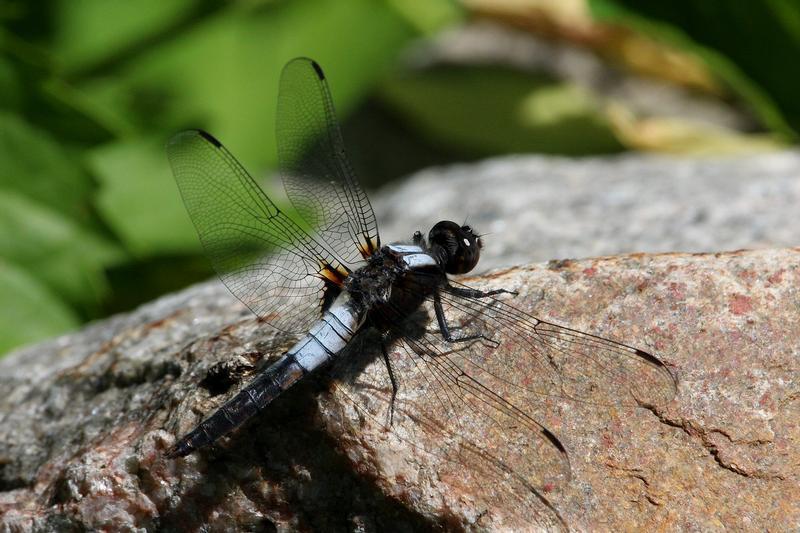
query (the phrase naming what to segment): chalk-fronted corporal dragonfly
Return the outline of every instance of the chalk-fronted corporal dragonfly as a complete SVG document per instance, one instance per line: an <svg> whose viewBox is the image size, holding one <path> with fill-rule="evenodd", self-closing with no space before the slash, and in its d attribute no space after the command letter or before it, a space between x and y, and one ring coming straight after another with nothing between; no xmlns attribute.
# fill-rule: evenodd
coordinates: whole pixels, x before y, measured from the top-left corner
<svg viewBox="0 0 800 533"><path fill-rule="evenodd" d="M659 358L639 349L542 320L511 305L515 294L507 289L479 290L449 279L472 270L479 260L482 240L472 227L445 220L435 224L426 237L417 231L407 243L382 245L374 212L346 157L327 82L322 70L314 61L300 57L286 64L281 76L276 119L276 138L280 169L287 195L299 217L292 218L278 208L225 147L208 133L197 130L179 133L168 143L168 157L185 204L209 258L227 288L266 323L279 330L302 336L286 354L251 380L244 388L175 444L168 456L182 457L212 443L244 423L299 380L337 358L354 339L370 329L381 348L391 413L397 397L413 382L417 419L422 423L465 415L483 425L485 447L495 459L537 486L570 477L567 452L556 436L533 417L527 405L517 405L503 394L510 390L528 391L536 398L558 397L614 405L653 405L668 402L675 392L675 379ZM414 380L395 371L397 357L411 359L418 376ZM410 326L421 309L433 311L436 326ZM512 343L517 349L503 360L492 357L492 350L502 343Z"/></svg>

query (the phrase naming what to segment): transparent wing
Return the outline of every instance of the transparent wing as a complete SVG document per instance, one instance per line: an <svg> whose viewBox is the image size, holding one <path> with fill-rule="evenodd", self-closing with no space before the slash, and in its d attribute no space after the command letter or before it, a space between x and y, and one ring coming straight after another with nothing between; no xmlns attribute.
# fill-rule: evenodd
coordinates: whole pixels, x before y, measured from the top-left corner
<svg viewBox="0 0 800 533"><path fill-rule="evenodd" d="M541 424L516 399L520 397L500 380L479 379L467 372L458 352L472 347L448 345L438 333L419 328L413 331L401 323L404 317L390 309L383 309L383 319L396 324L389 353L392 369L399 386L397 396L392 402L392 390L386 367L380 357L365 369L357 368L341 370L342 377L336 380L336 390L346 402L343 414L350 420L358 440L365 440L370 451L381 457L399 455L419 469L420 478L434 477L445 481L470 508L497 511L498 501L503 513L511 512L521 520L535 530L568 530L558 512L547 499L547 493L565 487L571 476L568 454L556 436ZM371 441L369 427L390 428L391 437L386 437L386 430L375 432L375 442ZM357 359L342 357L339 364L359 366ZM443 494L425 497L449 499L454 495L446 489ZM413 324L428 324L428 319L414 317ZM397 451L392 447L394 441L401 441ZM441 505L459 505L457 501ZM395 473L402 478L405 472Z"/></svg>
<svg viewBox="0 0 800 533"><path fill-rule="evenodd" d="M437 331L415 327L418 323L406 321L400 312L390 308L382 308L383 320L392 326L392 336L397 339L392 352L397 365L405 360L406 371L399 373L400 386L405 397L413 395L413 401L404 408L417 410L417 418L436 427L450 427L455 435L479 437L477 442L467 441L472 448L483 449L482 444L490 446L493 458L524 479L527 484L537 488L562 486L570 479L570 465L565 449L553 434L533 417L524 404L517 401L521 396L499 375L476 371L469 359L470 355L484 354L494 346L482 339L459 343L447 343ZM449 453L461 453L463 446L454 440L457 444ZM414 290L410 284L395 290Z"/></svg>
<svg viewBox="0 0 800 533"><path fill-rule="evenodd" d="M423 506L429 501L440 508L461 508L464 515L479 514L484 512L510 514L503 530L548 531L570 531L557 509L547 498L554 487L533 485L511 465L500 460L489 442L483 440L480 434L461 433L450 424L441 424L420 411L414 400L403 398L395 402L393 421L388 424L385 409L391 399L391 389L386 386L386 369L378 359L351 382L338 381L334 383L340 409L328 411L328 420L352 435L353 445L367 448L364 461L374 460L402 481L403 488L418 498L418 505ZM393 462L392 457L401 457L400 466ZM403 470L407 462L412 467ZM376 382L384 384L377 389Z"/></svg>
<svg viewBox="0 0 800 533"><path fill-rule="evenodd" d="M466 350L462 353L461 364L478 379L490 377L543 397L554 396L597 405L661 406L674 398L677 387L676 379L663 362L651 354L631 346L542 320L507 303L507 298L502 299L494 297L478 298L465 297L449 290L442 290L441 297L444 313L450 323L460 327L459 335L482 334L503 345L503 361L486 356L486 350ZM455 291L470 288L456 282L450 282Z"/></svg>
<svg viewBox="0 0 800 533"><path fill-rule="evenodd" d="M337 256L325 244L315 240L277 208L248 173L220 143L208 133L196 130L179 133L170 140L167 146L167 154L184 202L206 252L219 276L228 289L258 316L274 327L292 333L305 332L310 324L320 317L321 308L339 288L348 271Z"/></svg>
<svg viewBox="0 0 800 533"><path fill-rule="evenodd" d="M380 246L376 217L366 195L355 176L346 156L329 89L322 70L315 62L307 58L296 58L283 68L280 84L276 122L276 138L280 168L287 194L295 208L309 225L352 270Z"/></svg>
<svg viewBox="0 0 800 533"><path fill-rule="evenodd" d="M497 298L464 296L470 288L454 282L452 289L442 288L441 303L452 333L456 338L478 336L466 342L446 342L437 329L425 329L426 319L406 319L398 309L380 308L381 322L390 324L395 342L390 353L390 360L399 386L395 412L414 420L415 424L450 462L460 462L470 469L474 460L489 461L498 478L497 484L510 475L517 487L529 487L542 493L563 486L570 478L569 460L565 449L543 422L556 411L561 399L600 405L661 405L671 400L677 390L674 377L659 359L639 349L541 320ZM367 389L387 391L389 380L385 373L367 385L365 376L357 378ZM420 284L409 280L392 290L414 293L433 283L418 277ZM437 438L426 428L447 429L448 438ZM433 316L433 302L431 298L423 307L429 318Z"/></svg>

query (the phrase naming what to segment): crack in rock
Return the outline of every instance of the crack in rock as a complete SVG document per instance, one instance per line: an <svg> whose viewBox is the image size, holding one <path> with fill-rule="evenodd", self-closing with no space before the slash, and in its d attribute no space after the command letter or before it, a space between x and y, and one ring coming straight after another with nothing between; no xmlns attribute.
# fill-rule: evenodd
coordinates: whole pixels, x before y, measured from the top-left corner
<svg viewBox="0 0 800 533"><path fill-rule="evenodd" d="M718 445L714 443L711 437L712 434L720 434L733 444L742 444L759 446L771 443L771 441L763 439L745 440L732 438L726 430L719 428L707 428L696 422L682 417L676 418L669 418L660 410L652 406L641 405L642 407L653 413L660 422L668 426L681 429L687 434L697 439L718 465L724 469L746 478L769 480L785 480L784 475L758 471L751 471L740 466L731 461L724 460Z"/></svg>

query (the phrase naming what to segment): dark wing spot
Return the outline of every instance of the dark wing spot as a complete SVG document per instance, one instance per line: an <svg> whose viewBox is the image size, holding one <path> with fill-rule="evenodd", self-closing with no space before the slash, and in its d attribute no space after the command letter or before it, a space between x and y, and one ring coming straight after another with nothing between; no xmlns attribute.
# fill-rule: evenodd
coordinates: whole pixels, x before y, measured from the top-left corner
<svg viewBox="0 0 800 533"><path fill-rule="evenodd" d="M208 141L216 147L219 148L223 145L217 140L217 139L207 132L203 130L198 129L197 132L199 135Z"/></svg>
<svg viewBox="0 0 800 533"><path fill-rule="evenodd" d="M319 79L321 80L325 80L325 76L323 71L319 64L315 61L311 60L312 67L313 67L317 74Z"/></svg>

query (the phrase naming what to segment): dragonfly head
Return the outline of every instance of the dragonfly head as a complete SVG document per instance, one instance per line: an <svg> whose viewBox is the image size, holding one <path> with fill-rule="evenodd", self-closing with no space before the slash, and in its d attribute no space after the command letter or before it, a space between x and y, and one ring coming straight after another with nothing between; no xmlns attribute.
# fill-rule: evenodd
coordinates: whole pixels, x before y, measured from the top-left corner
<svg viewBox="0 0 800 533"><path fill-rule="evenodd" d="M482 245L481 239L470 226L465 225L461 226L453 221L441 221L430 230L428 238L431 247L437 247L443 252L438 252L442 258L446 272L450 274L460 274L468 272L474 268L478 262Z"/></svg>

